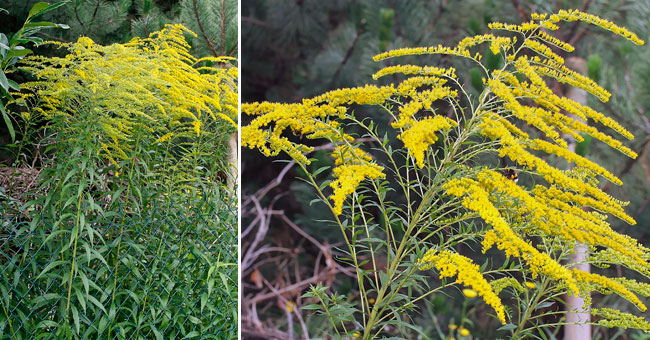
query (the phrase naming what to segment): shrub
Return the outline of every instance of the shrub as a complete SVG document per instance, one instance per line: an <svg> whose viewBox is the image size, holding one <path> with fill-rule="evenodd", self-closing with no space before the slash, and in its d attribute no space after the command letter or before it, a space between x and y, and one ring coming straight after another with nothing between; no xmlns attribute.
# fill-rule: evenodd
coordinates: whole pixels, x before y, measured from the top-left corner
<svg viewBox="0 0 650 340"><path fill-rule="evenodd" d="M23 119L44 125L47 162L39 177L41 195L22 206L24 222L15 224L0 249L4 258L0 267L3 313L0 317L0 330L14 339L50 333L58 337L101 338L151 338L164 339L202 335L208 338L231 338L236 330L237 277L236 268L236 202L234 192L219 183L216 177L228 169L224 161L229 134L236 128L237 107L237 68L230 65L227 57L195 59L182 35L189 30L174 24L143 39L135 38L128 43L102 46L85 37L72 44L56 44L70 51L65 57L30 57L23 67L38 80L24 84L16 103L28 107Z"/></svg>
<svg viewBox="0 0 650 340"><path fill-rule="evenodd" d="M596 16L573 10L550 15L534 14L531 21L520 25L493 23L488 26L496 33L467 37L453 47L439 46L397 49L376 55L374 61L416 55L447 55L461 58L479 69L480 96L470 96L453 68L392 64L375 73L373 77L407 75L397 84L339 89L295 104L267 103L242 104L242 111L256 117L242 129L242 143L270 157L284 151L296 161L324 204L328 206L346 242L348 260L356 269L360 297L357 305L336 294L329 296L323 286L315 287L306 295L317 299L320 304L305 306L327 315L337 336L388 337L412 328L407 320L416 303L450 286L460 284L475 291L493 311L493 315L514 338L546 337L543 328L558 326L540 322L545 309L565 293L587 297L593 291L618 294L643 311L647 309L635 293L648 295L650 286L645 283L580 271L563 262L578 244L588 245L588 262L600 268L618 264L649 278L648 249L629 237L613 231L606 219L611 215L633 225L635 221L623 210L625 204L602 191L598 185L600 178L621 186L621 180L600 165L568 150L567 136L580 142L588 135L633 158L636 153L595 126L603 126L630 140L634 136L614 120L589 107L553 93L543 78L552 78L590 93L603 102L611 95L592 80L564 66L564 59L552 49L571 52L575 48L548 33L558 29L559 22L584 21L601 27L640 45L644 43L634 33ZM311 147L287 137L290 133L312 139L326 139L333 144L333 179L320 183L316 177L329 167L309 171ZM369 105L389 116L404 148L395 150L386 134L371 120L358 118L351 109L358 105ZM638 328L650 332L650 324L636 316L601 307L590 312L603 318L593 323L609 327ZM488 260L478 266L479 254L470 251L480 244L483 254L495 248L508 258L502 265ZM560 170L545 159L551 154L576 165L571 170ZM431 288L419 271L433 269L440 282ZM483 55L495 55L503 60L499 68L487 67ZM349 130L353 129L372 142L364 147ZM506 293L514 300L510 306L504 303ZM497 165L509 159L513 166ZM457 252L468 248L469 257ZM513 179L524 178L520 185Z"/></svg>

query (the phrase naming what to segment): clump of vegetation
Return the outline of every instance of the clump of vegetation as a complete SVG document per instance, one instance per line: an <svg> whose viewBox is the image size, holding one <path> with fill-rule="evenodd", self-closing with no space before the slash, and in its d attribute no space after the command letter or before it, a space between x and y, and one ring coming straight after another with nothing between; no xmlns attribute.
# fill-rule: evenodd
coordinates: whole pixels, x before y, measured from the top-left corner
<svg viewBox="0 0 650 340"><path fill-rule="evenodd" d="M219 182L218 177L228 173L229 165L225 163L228 137L237 127L237 67L232 66L230 57L193 58L183 34L194 34L180 25L170 25L146 38L135 38L126 43L101 46L85 36L72 43L50 43L68 51L64 57L33 56L26 59L21 67L36 79L22 85L23 92L14 94L12 105L22 106L22 120L45 136L44 163L38 179L40 193L15 212L19 217L5 233L9 241L0 245L1 300L0 333L15 338L29 338L34 334L48 333L67 338L147 338L166 339L182 337L232 338L236 328L237 277L236 202L234 190Z"/></svg>
<svg viewBox="0 0 650 340"><path fill-rule="evenodd" d="M591 79L566 67L564 58L551 50L551 46L570 53L575 47L551 35L562 22L581 21L599 26L640 46L644 43L637 35L602 18L575 10L563 11L551 15L534 14L531 21L518 25L491 22L492 33L468 37L452 47L438 46L392 50L375 56L374 61L417 55L446 55L462 58L480 71L480 95L470 96L452 68L410 65L390 65L374 73L374 77L405 75L405 79L397 84L339 89L293 104L263 102L242 105L242 111L255 117L242 131L242 144L272 157L283 151L294 159L330 211L345 240L347 260L356 270L360 298L351 302L319 285L306 295L319 303L305 307L329 317L332 333L365 339L397 336L412 328L409 318L418 301L457 283L472 289L472 295L480 295L512 338L546 338L545 328L555 328L559 324L539 321L555 312L545 309L561 300L562 293L587 297L594 291L621 296L643 312L646 307L636 294L649 295L650 284L581 271L564 262L578 244L588 245L587 262L602 269L615 264L650 278L650 251L635 240L612 230L607 220L610 215L633 225L636 221L623 210L626 203L613 198L597 186L601 178L619 186L623 182L604 167L568 150L567 136L581 143L587 135L634 159L636 153L596 126L603 126L629 140L634 136L615 120L583 104L554 93L547 84L549 78L586 91L605 103L611 94ZM326 139L334 145L333 179L321 183L318 176L329 168L309 169L311 147L287 137L290 133L312 139ZM368 105L389 116L403 148L395 149L373 121L357 118L350 107ZM650 323L633 315L609 309L592 309L592 314L603 319L593 323L603 326L650 330ZM507 257L505 263L486 262L480 265L471 257L459 253L457 249L475 249L479 245L483 253L498 251ZM545 161L550 154L576 165L570 170L559 169ZM500 67L487 67L482 57L489 53L502 59ZM426 282L421 270L434 270L440 280L434 283ZM395 204L390 198L396 188L405 204ZM498 159L509 159L513 166L503 167ZM365 147L359 140L372 141L372 147ZM353 129L362 132L360 137L348 132ZM526 179L520 183L514 181L518 176ZM466 328L459 335L470 335Z"/></svg>

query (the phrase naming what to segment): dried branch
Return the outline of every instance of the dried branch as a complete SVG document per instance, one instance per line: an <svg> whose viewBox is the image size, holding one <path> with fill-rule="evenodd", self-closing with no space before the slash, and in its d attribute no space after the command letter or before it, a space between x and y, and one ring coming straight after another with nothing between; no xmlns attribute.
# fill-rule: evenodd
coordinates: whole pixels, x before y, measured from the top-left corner
<svg viewBox="0 0 650 340"><path fill-rule="evenodd" d="M523 22L526 22L530 20L529 17L529 16L521 5L518 0L512 0L511 2L517 11Z"/></svg>

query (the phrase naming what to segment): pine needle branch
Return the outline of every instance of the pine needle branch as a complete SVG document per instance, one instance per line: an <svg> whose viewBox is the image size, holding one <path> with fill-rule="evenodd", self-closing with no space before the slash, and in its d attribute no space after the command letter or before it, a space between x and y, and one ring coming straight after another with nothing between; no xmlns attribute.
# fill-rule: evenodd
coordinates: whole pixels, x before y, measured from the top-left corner
<svg viewBox="0 0 650 340"><path fill-rule="evenodd" d="M200 31L210 50L214 56L219 56L219 55L208 37L206 32L201 21L197 5L197 1L196 0L192 0L194 14Z"/></svg>

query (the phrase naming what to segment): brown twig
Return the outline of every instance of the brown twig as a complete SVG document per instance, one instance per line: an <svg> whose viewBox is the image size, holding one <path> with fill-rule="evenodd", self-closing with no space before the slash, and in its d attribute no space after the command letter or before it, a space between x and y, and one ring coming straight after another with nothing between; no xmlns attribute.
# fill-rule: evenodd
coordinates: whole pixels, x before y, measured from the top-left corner
<svg viewBox="0 0 650 340"><path fill-rule="evenodd" d="M244 23L244 22L254 24L254 25L261 26L266 28L270 28L271 26L267 23L263 21L250 17L241 17L241 22Z"/></svg>
<svg viewBox="0 0 650 340"><path fill-rule="evenodd" d="M192 0L193 2L193 9L199 29L210 50L215 57L219 55L214 47L212 43L209 39L204 28L200 18L196 0Z"/></svg>
<svg viewBox="0 0 650 340"><path fill-rule="evenodd" d="M287 172L297 163L293 160L287 164L274 180L270 182L260 189L252 196L248 196L246 200L242 204L242 208L246 206L251 203L252 199L256 199L260 200L263 197L271 190L281 184L282 181Z"/></svg>
<svg viewBox="0 0 650 340"><path fill-rule="evenodd" d="M528 15L524 9L521 5L518 0L512 0L511 2L517 11L523 22L526 22L530 20Z"/></svg>
<svg viewBox="0 0 650 340"><path fill-rule="evenodd" d="M266 300L274 297L277 293L281 294L286 293L293 291L301 290L309 285L314 284L321 282L324 278L329 277L330 273L322 272L309 278L295 283L278 290L274 292L264 294L260 294L250 299L245 299L242 303L246 306Z"/></svg>
<svg viewBox="0 0 650 340"><path fill-rule="evenodd" d="M577 20L572 24L572 25L567 35L565 36L569 38L570 39L565 39L565 41L569 41L572 45L580 39L581 36L585 34L586 30L584 29L577 34L576 33L578 27L581 21ZM591 0L585 0L581 8L581 12L586 12L590 6Z"/></svg>
<svg viewBox="0 0 650 340"><path fill-rule="evenodd" d="M222 3L221 10L221 44L220 55L224 55L225 45L225 39L226 29L225 24L226 18L226 0L221 0L221 5Z"/></svg>
<svg viewBox="0 0 650 340"><path fill-rule="evenodd" d="M337 68L329 83L329 87L333 87L333 86L335 82L338 78L343 68L349 60L359 40L361 34L360 33L361 27L359 27L356 32L355 38L354 38L343 59Z"/></svg>
<svg viewBox="0 0 650 340"><path fill-rule="evenodd" d="M440 4L438 10L438 11L435 16L431 21L431 25L433 26L438 21L445 11L447 6L448 6L448 0L443 0Z"/></svg>
<svg viewBox="0 0 650 340"><path fill-rule="evenodd" d="M253 202L260 218L258 231L253 241L249 247L247 251L242 258L241 263L242 268L250 268L256 257L254 257L256 247L265 237L269 227L267 218L258 200L253 197Z"/></svg>

